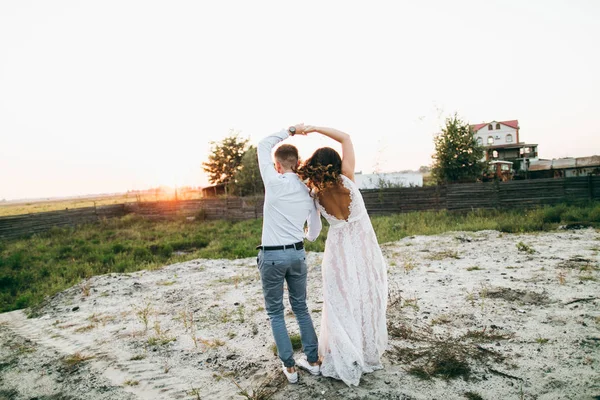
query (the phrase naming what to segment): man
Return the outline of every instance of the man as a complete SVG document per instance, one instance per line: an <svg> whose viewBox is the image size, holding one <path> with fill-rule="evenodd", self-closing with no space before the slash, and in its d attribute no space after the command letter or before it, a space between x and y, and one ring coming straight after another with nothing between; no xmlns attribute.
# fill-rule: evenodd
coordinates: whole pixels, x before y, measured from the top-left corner
<svg viewBox="0 0 600 400"><path fill-rule="evenodd" d="M308 226L305 239L313 241L317 238L322 228L320 216L308 189L295 173L299 163L298 151L294 146L287 144L280 145L275 152L275 163L272 162L271 153L276 144L296 134L304 134L304 124L299 124L264 138L259 144L257 149L260 171L265 187L262 239L257 261L262 283L265 305L270 321L279 356L282 361L284 373L290 383L296 383L298 379L292 346L285 323L283 299L284 281L287 281L289 300L299 326L303 348L306 358L298 360L297 364L314 375L319 375L320 369L318 362L318 341L306 302L307 268L303 243L305 221Z"/></svg>

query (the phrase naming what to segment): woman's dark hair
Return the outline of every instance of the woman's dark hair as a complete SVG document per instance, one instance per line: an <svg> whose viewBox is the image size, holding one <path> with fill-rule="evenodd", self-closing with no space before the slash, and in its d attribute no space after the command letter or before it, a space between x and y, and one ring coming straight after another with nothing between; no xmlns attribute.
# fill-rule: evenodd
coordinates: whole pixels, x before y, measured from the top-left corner
<svg viewBox="0 0 600 400"><path fill-rule="evenodd" d="M301 179L306 180L308 185L311 189L316 188L321 191L328 186L339 182L341 173L342 161L340 155L333 149L329 147L324 147L316 150L310 158L303 163L297 172Z"/></svg>

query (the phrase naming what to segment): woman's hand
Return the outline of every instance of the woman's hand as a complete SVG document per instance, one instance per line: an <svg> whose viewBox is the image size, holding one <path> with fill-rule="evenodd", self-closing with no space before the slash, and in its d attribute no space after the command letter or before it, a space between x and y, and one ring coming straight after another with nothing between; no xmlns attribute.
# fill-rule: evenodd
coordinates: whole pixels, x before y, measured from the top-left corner
<svg viewBox="0 0 600 400"><path fill-rule="evenodd" d="M310 125L305 125L304 128L304 133L306 134L314 132L318 132L318 128L316 126Z"/></svg>

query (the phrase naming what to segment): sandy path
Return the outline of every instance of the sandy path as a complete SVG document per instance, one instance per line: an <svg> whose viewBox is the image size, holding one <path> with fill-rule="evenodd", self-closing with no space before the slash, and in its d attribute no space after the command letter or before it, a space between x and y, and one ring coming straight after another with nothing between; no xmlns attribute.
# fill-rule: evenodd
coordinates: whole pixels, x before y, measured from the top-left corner
<svg viewBox="0 0 600 400"><path fill-rule="evenodd" d="M0 398L27 399L34 397L85 399L239 399L240 388L255 389L262 383L270 383L266 390L277 390L275 399L321 398L326 399L463 399L476 394L485 399L592 399L600 394L600 300L599 269L600 235L593 229L522 235L503 234L491 231L413 237L383 246L389 265L391 300L388 318L390 322L390 347L384 358L385 370L364 376L359 388L349 388L337 381L302 374L300 385L282 385L277 371L279 364L271 349L273 341L265 312L255 260L198 260L172 265L157 271L99 276L56 295L37 311L38 317L27 319L22 311L0 314ZM447 380L438 376L425 380L407 372L413 366L431 367L425 360L437 360L445 347L464 355L469 371L467 377ZM318 330L321 306L320 253L310 253L309 306ZM291 334L299 332L291 314L287 318Z"/></svg>

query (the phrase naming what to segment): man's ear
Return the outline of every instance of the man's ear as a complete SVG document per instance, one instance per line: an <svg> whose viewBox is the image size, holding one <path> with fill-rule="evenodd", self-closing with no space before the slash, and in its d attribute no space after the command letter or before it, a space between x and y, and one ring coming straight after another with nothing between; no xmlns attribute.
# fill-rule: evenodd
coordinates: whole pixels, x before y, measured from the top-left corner
<svg viewBox="0 0 600 400"><path fill-rule="evenodd" d="M282 167L280 163L276 158L275 160L275 168L278 173L281 173L282 169Z"/></svg>

